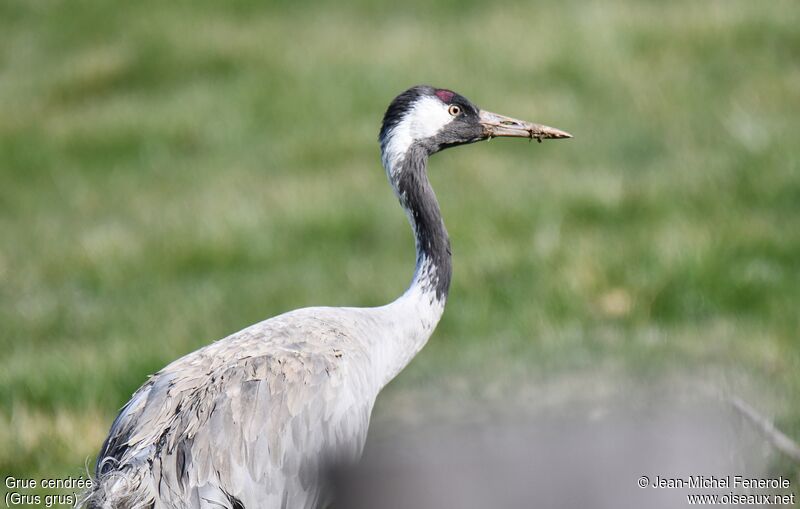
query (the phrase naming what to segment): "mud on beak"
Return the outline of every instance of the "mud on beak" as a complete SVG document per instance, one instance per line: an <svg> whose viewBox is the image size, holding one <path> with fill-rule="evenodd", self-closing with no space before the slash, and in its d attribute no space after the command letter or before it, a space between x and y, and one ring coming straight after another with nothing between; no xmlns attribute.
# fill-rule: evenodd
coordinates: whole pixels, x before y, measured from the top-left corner
<svg viewBox="0 0 800 509"><path fill-rule="evenodd" d="M544 139L555 139L572 138L572 135L567 132L551 127L544 125L532 123L486 111L481 111L479 115L479 121L483 128L485 138L490 139L494 137L518 137L534 139L540 142Z"/></svg>

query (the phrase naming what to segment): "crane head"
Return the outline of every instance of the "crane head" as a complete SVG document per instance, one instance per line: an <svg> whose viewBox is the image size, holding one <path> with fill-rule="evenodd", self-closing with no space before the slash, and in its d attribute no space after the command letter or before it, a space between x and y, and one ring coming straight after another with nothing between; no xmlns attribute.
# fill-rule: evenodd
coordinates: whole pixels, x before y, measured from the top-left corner
<svg viewBox="0 0 800 509"><path fill-rule="evenodd" d="M414 144L424 148L431 154L449 147L472 143L497 137L516 137L534 139L540 142L544 139L572 138L569 133L549 126L529 122L482 110L466 98L450 90L421 85L408 89L395 98L386 111L379 137L384 157L394 158L402 155Z"/></svg>

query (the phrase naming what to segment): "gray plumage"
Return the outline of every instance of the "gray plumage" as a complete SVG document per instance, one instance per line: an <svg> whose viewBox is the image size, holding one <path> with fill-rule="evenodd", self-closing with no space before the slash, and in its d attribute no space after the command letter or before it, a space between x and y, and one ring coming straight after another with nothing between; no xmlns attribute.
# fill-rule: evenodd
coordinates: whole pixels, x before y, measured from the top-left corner
<svg viewBox="0 0 800 509"><path fill-rule="evenodd" d="M383 166L416 234L416 273L408 290L394 302L378 308L341 308L319 307L296 310L261 322L176 360L151 377L120 411L98 456L95 483L82 502L89 509L153 508L299 509L324 507L330 502L320 482L325 465L331 461L356 461L365 443L371 410L379 392L427 342L441 316L450 284L450 245L435 197L427 177L427 156L447 147L496 136L565 137L561 131L483 112L463 97L447 90L420 86L408 90L394 100L385 114L380 136Z"/></svg>
<svg viewBox="0 0 800 509"><path fill-rule="evenodd" d="M381 310L310 308L291 312L250 327L176 361L161 370L134 394L115 422L100 457L112 458L98 468L99 480L130 477L146 479L139 490L128 490L130 498L157 507L234 507L233 499L244 507L315 507L319 502L315 488L319 480L322 454L341 455L330 460L352 460L358 457L365 438L371 408L377 393L370 368L371 328L379 323Z"/></svg>

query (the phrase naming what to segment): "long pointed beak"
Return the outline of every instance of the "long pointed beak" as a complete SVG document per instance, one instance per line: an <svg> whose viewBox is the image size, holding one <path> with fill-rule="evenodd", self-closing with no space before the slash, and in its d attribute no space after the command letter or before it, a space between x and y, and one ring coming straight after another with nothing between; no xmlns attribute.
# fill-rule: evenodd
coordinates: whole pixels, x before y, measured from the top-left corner
<svg viewBox="0 0 800 509"><path fill-rule="evenodd" d="M480 123L483 126L485 138L490 139L493 137L518 137L534 139L540 142L544 139L555 139L572 138L572 135L567 132L551 127L544 125L532 123L486 111L481 111L479 115Z"/></svg>

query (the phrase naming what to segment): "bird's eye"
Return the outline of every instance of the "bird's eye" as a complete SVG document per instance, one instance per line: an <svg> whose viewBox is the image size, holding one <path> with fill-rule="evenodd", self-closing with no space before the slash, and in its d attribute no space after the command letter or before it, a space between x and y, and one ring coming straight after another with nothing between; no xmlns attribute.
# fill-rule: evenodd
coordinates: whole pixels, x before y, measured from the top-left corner
<svg viewBox="0 0 800 509"><path fill-rule="evenodd" d="M450 115L455 117L461 113L461 108L457 105L454 104L449 106L448 112Z"/></svg>

